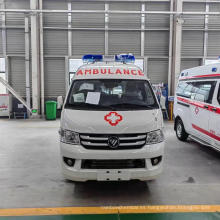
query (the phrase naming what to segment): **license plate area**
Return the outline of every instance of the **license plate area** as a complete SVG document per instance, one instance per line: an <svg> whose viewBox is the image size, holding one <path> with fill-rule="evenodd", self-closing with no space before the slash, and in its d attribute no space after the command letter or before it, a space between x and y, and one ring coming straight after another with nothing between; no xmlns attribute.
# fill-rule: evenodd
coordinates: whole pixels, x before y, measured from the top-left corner
<svg viewBox="0 0 220 220"><path fill-rule="evenodd" d="M121 181L130 180L130 173L129 171L117 170L107 170L103 171L99 171L97 175L97 180L100 181Z"/></svg>

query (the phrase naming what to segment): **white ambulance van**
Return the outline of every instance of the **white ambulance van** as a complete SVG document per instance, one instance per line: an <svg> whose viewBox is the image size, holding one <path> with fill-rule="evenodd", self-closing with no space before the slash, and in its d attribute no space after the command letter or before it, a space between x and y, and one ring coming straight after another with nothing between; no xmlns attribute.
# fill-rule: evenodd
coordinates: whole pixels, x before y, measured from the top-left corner
<svg viewBox="0 0 220 220"><path fill-rule="evenodd" d="M114 59L100 55L86 55L82 58L87 64L80 67L73 78L71 85L64 103L61 119L60 136L60 144L63 174L68 179L75 181L85 181L89 180L108 181L115 181L136 179L143 180L148 180L153 179L162 172L164 149L163 120L161 110L152 89L150 82L140 68L133 64L134 56L130 55L117 55L113 57Z"/></svg>
<svg viewBox="0 0 220 220"><path fill-rule="evenodd" d="M176 131L176 135L179 140L184 141L190 136L190 138L204 145L210 146L216 149L216 150L220 150L220 63L201 66L185 70L180 74L179 80L174 101L174 109L175 123L174 127Z"/></svg>

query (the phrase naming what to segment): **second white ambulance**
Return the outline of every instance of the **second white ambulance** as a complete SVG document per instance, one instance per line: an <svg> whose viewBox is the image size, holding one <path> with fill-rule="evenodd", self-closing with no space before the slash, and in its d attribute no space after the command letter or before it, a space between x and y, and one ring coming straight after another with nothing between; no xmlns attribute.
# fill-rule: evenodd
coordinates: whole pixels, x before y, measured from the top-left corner
<svg viewBox="0 0 220 220"><path fill-rule="evenodd" d="M220 150L220 63L217 63L204 66L200 66L182 71L180 75L175 98L174 105L175 127L177 138L184 141L190 136L190 138L204 145L210 146L216 149L216 150Z"/></svg>
<svg viewBox="0 0 220 220"><path fill-rule="evenodd" d="M97 55L88 55L83 58L87 63L79 68L73 79L67 96L64 105L61 118L60 141L61 154L63 173L66 178L75 181L85 181L89 180L108 181L130 180L133 179L148 180L153 179L162 172L162 168L164 151L163 120L161 110L148 79L141 69L129 62L134 61L134 57L130 55L115 56L114 61L110 61L109 56L105 62L105 57Z"/></svg>

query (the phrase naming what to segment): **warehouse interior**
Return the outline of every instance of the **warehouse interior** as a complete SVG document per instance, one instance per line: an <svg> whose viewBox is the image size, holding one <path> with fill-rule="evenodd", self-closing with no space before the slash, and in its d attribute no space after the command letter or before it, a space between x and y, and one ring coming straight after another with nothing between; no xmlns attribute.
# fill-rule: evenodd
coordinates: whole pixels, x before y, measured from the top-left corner
<svg viewBox="0 0 220 220"><path fill-rule="evenodd" d="M112 219L220 219L220 153L214 149L197 143L190 139L186 142L182 142L177 139L174 129L173 102L178 80L181 72L186 69L220 62L220 0L75 0L0 0L0 114L0 220L29 219ZM163 131L165 138L164 166L162 174L154 180L144 181L133 180L129 181L97 181L77 182L65 179L61 171L59 128L60 130L62 106L73 78L83 63L82 57L87 54L103 55L130 54L135 55L135 63L150 81L157 96L163 94L166 98L165 110ZM47 120L46 103L58 102L55 120Z"/></svg>

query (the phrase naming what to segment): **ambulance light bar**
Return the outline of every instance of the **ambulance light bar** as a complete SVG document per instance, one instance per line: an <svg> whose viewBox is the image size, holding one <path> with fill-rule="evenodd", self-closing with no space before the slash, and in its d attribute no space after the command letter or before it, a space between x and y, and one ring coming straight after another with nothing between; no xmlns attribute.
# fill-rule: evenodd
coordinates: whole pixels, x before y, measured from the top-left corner
<svg viewBox="0 0 220 220"><path fill-rule="evenodd" d="M89 55L84 55L82 58L83 62L86 63L103 62L116 62L129 63L133 63L135 62L135 58L133 54L122 54L110 56L106 55L108 56L101 55L97 55L87 54Z"/></svg>

